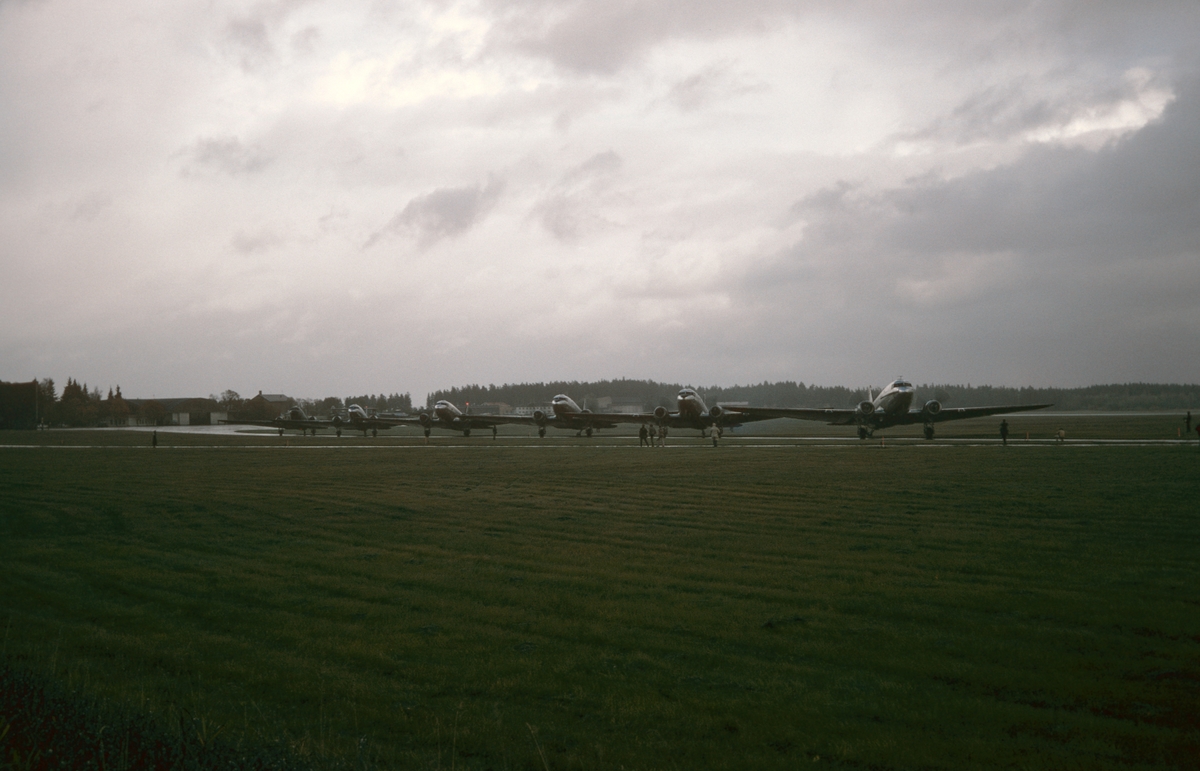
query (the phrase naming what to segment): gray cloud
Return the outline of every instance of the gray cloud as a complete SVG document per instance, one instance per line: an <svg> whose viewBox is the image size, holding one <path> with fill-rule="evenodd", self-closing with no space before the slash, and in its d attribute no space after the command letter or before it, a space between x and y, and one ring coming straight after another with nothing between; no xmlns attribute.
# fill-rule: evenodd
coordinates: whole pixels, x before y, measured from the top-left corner
<svg viewBox="0 0 1200 771"><path fill-rule="evenodd" d="M231 240L230 245L239 254L246 255L264 251L272 248L282 243L283 239L275 233L268 231L262 231L255 233L238 232Z"/></svg>
<svg viewBox="0 0 1200 771"><path fill-rule="evenodd" d="M487 183L453 188L439 188L429 193L414 198L383 227L369 238L363 248L373 246L386 234L412 234L424 248L442 239L461 235L482 220L497 202L504 188L503 181L494 175L489 177Z"/></svg>
<svg viewBox="0 0 1200 771"><path fill-rule="evenodd" d="M887 202L896 213L885 236L900 248L929 251L1014 249L1029 253L1073 254L1088 263L1124 255L1143 255L1150 259L1182 250L1200 253L1200 91L1193 82L1158 122L1096 152L1058 147L1035 147L1016 164L942 183L932 182L889 194Z"/></svg>
<svg viewBox="0 0 1200 771"><path fill-rule="evenodd" d="M1039 89L1028 75L1017 80L986 87L970 95L951 111L918 130L901 134L896 138L900 141L934 141L964 144L982 141L1002 141L1039 131L1062 129L1081 116L1102 116L1117 112L1125 105L1139 102L1148 88L1155 87L1165 90L1165 84L1142 83L1128 77L1115 83L1111 81L1065 83L1061 93L1048 94Z"/></svg>
<svg viewBox="0 0 1200 771"><path fill-rule="evenodd" d="M1015 355L1038 364L1023 365L1059 382L1076 383L1145 378L1144 369L1167 348L1173 348L1180 363L1200 358L1200 181L1200 88L1191 82L1157 122L1098 151L1036 146L1013 163L948 180L928 174L897 188L876 192L844 182L804 198L790 212L805 223L804 239L739 282L739 303L769 307L782 328L823 324L821 317L856 319L844 330L828 330L829 338L845 337L860 355L885 361L899 351L947 372L958 366L989 372L988 355L1011 362ZM809 305L793 314L781 311L785 297L809 297ZM1187 365L1171 368L1180 378Z"/></svg>
<svg viewBox="0 0 1200 771"><path fill-rule="evenodd" d="M765 91L767 87L761 83L757 83L736 74L728 63L712 65L672 85L667 95L667 100L683 111L688 112L696 111L713 103L742 95Z"/></svg>
<svg viewBox="0 0 1200 771"><path fill-rule="evenodd" d="M1051 47L1060 47L1082 56L1137 60L1167 49L1196 56L1190 37L1200 17L1200 9L1165 0L1134 5L1073 0L1033 4L1020 0L970 4L934 0L900 5L882 0L866 0L850 3L828 0L800 4L778 0L749 0L739 3L710 0L657 2L581 0L491 0L496 23L489 40L490 50L515 50L546 59L568 72L609 75L638 64L657 46L677 40L708 41L739 35L765 35L793 22L827 23L873 37L880 48L934 47L955 61L955 67L988 65L1012 55L1034 55Z"/></svg>
<svg viewBox="0 0 1200 771"><path fill-rule="evenodd" d="M748 31L764 31L776 19L792 12L792 4L775 0L753 0L735 4L715 0L648 2L621 0L614 2L577 2L566 3L527 0L519 3L504 3L497 11L498 22L491 41L493 48L512 47L533 55L546 58L564 69L582 73L612 73L638 62L656 45L671 39L711 39Z"/></svg>
<svg viewBox="0 0 1200 771"><path fill-rule="evenodd" d="M215 170L234 176L257 173L266 168L273 160L264 148L258 145L246 145L236 137L210 137L198 139L186 154L199 166Z"/></svg>
<svg viewBox="0 0 1200 771"><path fill-rule="evenodd" d="M278 30L289 17L311 0L276 0L272 2L259 2L249 8L246 12L231 16L227 21L222 32L221 41L223 48L237 58L243 70L252 71L274 60L277 54L274 38ZM312 44L318 38L318 31L310 27L297 35L293 40L301 47Z"/></svg>
<svg viewBox="0 0 1200 771"><path fill-rule="evenodd" d="M464 382L630 376L712 383L785 378L856 384L901 373L917 378L1067 385L1122 379L1193 379L1200 359L1196 88L1186 80L1200 70L1200 4L1172 2L871 2L487 0L482 3L337 4L214 0L197 4L114 5L6 3L0 17L0 379L54 376L123 384L128 395L277 389L303 395L420 389ZM1132 117L1090 142L1076 142L1063 127L1132 106ZM1155 124L1158 107L1137 112L1146 89L1178 97ZM363 329L394 330L383 352ZM463 282L440 282L448 261L462 268ZM366 249L382 240L405 249Z"/></svg>
<svg viewBox="0 0 1200 771"><path fill-rule="evenodd" d="M579 165L567 171L551 188L535 207L533 213L545 228L560 240L575 240L587 231L603 223L603 219L596 209L600 205L599 196L622 166L622 160L614 151L610 150L595 155Z"/></svg>
<svg viewBox="0 0 1200 771"><path fill-rule="evenodd" d="M91 221L102 215L113 203L112 197L105 193L97 192L89 195L78 202L70 216L73 220Z"/></svg>

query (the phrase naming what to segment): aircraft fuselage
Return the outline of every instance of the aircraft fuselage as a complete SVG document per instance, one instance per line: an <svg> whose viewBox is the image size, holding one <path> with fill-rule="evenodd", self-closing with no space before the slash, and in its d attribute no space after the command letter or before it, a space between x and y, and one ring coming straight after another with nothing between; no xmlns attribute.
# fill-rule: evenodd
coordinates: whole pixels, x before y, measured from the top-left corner
<svg viewBox="0 0 1200 771"><path fill-rule="evenodd" d="M677 407L678 413L681 418L699 421L709 416L709 409L697 392L689 388L684 388L677 395Z"/></svg>
<svg viewBox="0 0 1200 771"><path fill-rule="evenodd" d="M912 385L903 379L897 379L884 388L873 401L875 412L883 416L891 416L907 414L914 398L915 391Z"/></svg>

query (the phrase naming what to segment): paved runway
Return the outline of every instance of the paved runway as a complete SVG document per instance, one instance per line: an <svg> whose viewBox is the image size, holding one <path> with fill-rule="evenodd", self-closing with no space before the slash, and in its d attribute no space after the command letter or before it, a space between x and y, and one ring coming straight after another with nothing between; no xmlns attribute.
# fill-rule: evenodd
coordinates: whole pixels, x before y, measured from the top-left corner
<svg viewBox="0 0 1200 771"><path fill-rule="evenodd" d="M726 451L799 448L841 449L850 448L875 449L901 448L948 449L972 447L987 447L1016 450L1053 447L1062 448L1145 447L1194 446L1197 440L1163 439L1076 439L1059 443L1052 439L1010 441L1006 448L999 439L939 439L931 441L915 438L858 440L853 438L795 436L777 437L741 437L723 439L715 449L710 440L682 438L664 448L641 448L633 442L606 440L580 441L575 438L543 439L501 436L496 441L487 436L476 439L449 438L433 439L426 445L421 439L412 437L373 444L342 442L316 444L296 437L295 444L284 438L273 444L174 445L161 441L157 449L149 445L107 444L0 444L0 449L37 450L112 450L179 451L240 450L273 451L335 450L354 451L419 450L433 451L444 450L497 451L511 449L533 449L558 451L581 450L619 450L644 449Z"/></svg>

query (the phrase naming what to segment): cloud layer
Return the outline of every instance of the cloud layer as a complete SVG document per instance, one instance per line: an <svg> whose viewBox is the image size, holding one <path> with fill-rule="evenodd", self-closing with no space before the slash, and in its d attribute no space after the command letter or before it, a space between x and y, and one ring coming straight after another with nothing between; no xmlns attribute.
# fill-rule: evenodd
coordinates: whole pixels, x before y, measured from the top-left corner
<svg viewBox="0 0 1200 771"><path fill-rule="evenodd" d="M98 8L75 0L0 5L0 380L71 376L140 396L264 390L309 395L427 390L464 383L633 376L713 385L779 379L866 386L902 373L917 380L1061 386L1120 381L1196 381L1200 353L1200 193L1200 10L1184 4L1002 3L975 8L956 3L858 3L434 2L395 6L287 0Z"/></svg>

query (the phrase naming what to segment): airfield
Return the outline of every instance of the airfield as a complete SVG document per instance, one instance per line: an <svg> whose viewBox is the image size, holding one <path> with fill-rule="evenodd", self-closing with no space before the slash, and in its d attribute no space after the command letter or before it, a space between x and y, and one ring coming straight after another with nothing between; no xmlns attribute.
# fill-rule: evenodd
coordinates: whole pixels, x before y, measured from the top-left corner
<svg viewBox="0 0 1200 771"><path fill-rule="evenodd" d="M1200 448L1175 413L1012 414L1007 448L999 441L996 417L939 426L935 441L924 441L917 425L858 440L847 427L778 420L726 433L717 448L693 431L672 431L664 448L638 448L636 426L581 439L565 431L541 439L521 428L424 438L418 430L305 437L216 426L158 430L158 448L151 448L149 428L0 433L0 608L5 660L97 697L172 721L181 714L200 718L205 732L246 743L282 741L317 764L442 769L940 768L1194 768L1200 758L1200 518L1196 517Z"/></svg>

